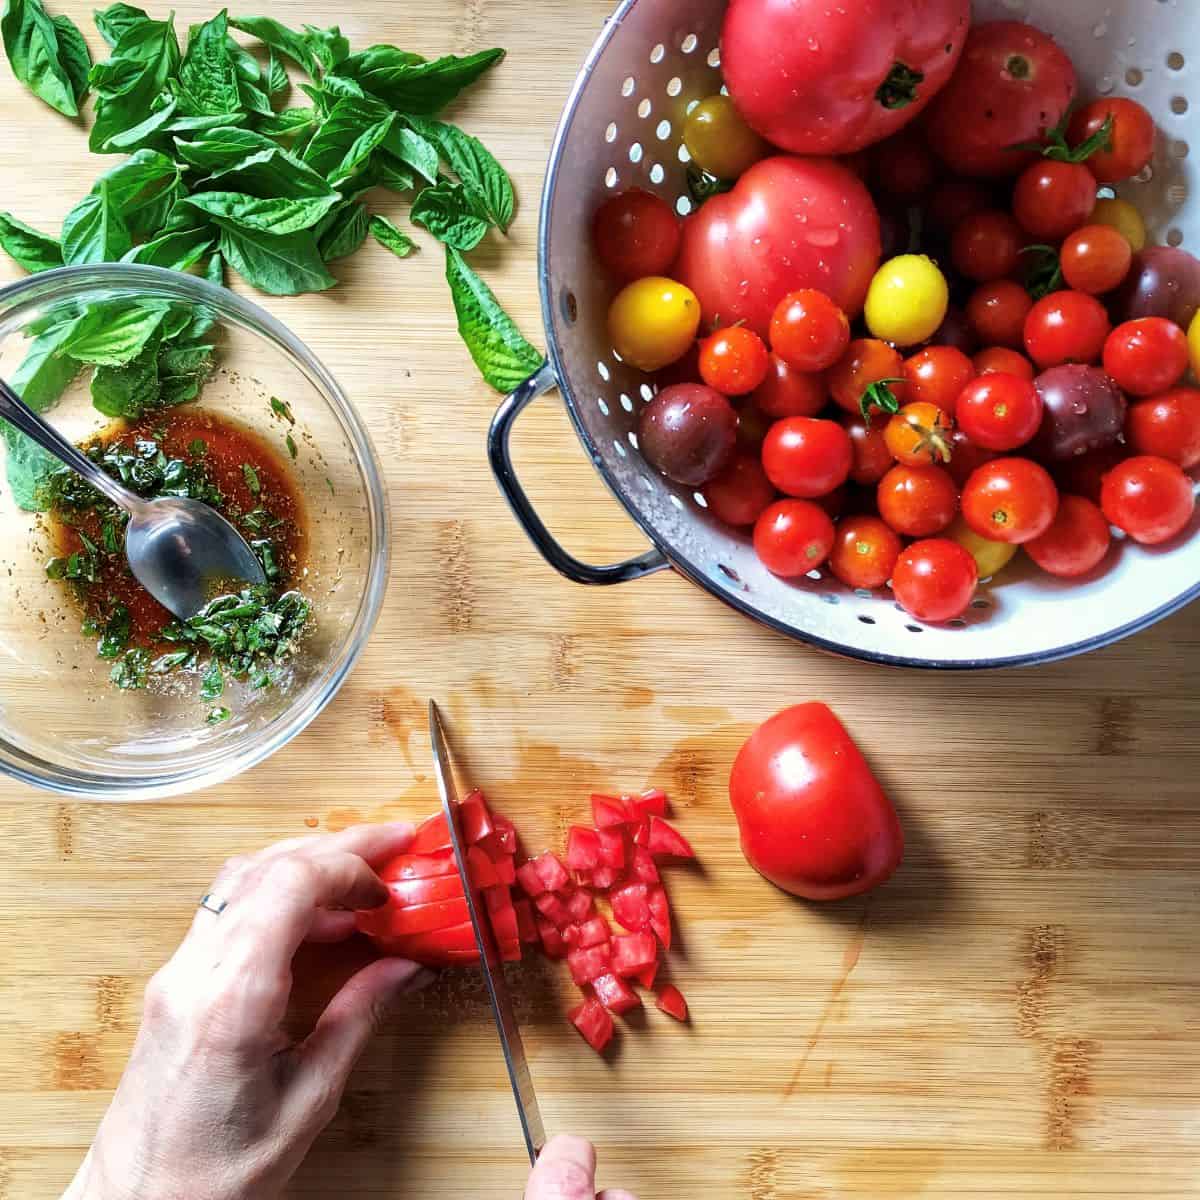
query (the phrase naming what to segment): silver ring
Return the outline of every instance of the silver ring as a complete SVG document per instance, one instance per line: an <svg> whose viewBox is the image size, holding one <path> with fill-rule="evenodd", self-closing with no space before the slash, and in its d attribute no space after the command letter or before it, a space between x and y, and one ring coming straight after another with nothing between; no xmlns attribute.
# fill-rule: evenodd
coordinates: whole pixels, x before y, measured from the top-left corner
<svg viewBox="0 0 1200 1200"><path fill-rule="evenodd" d="M216 915L220 915L228 905L228 901L210 893L204 895L199 903L199 907L211 912Z"/></svg>

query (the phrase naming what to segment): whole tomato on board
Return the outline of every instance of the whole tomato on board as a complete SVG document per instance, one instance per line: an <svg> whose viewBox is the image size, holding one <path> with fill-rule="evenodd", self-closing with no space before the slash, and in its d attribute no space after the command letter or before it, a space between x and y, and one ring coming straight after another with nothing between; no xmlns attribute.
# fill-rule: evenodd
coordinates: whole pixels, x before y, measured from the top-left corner
<svg viewBox="0 0 1200 1200"><path fill-rule="evenodd" d="M999 21L973 26L954 76L927 111L924 121L930 146L954 171L972 177L999 177L1015 175L1036 157L1036 151L1017 149L1017 145L1039 141L1046 131L1058 125L1075 95L1077 79L1073 63L1049 36L1032 26L1017 21Z"/></svg>
<svg viewBox="0 0 1200 1200"><path fill-rule="evenodd" d="M783 710L759 726L739 751L730 775L730 800L740 830L742 850L751 866L775 885L792 894L817 901L859 895L886 881L901 862L904 836L895 811L848 732L826 704L806 703Z"/></svg>
<svg viewBox="0 0 1200 1200"><path fill-rule="evenodd" d="M724 324L742 323L766 339L775 309L786 294L806 287L820 290L850 317L859 314L881 255L879 215L864 184L844 166L831 160L773 156L751 166L728 193L714 195L684 222L683 241L673 274L697 295L706 324L718 319Z"/></svg>
<svg viewBox="0 0 1200 1200"><path fill-rule="evenodd" d="M824 0L731 0L725 15L721 36L721 61L727 87L741 114L761 135L782 148L804 154L847 154L889 137L913 120L951 77L968 35L970 0L846 0L835 6Z"/></svg>

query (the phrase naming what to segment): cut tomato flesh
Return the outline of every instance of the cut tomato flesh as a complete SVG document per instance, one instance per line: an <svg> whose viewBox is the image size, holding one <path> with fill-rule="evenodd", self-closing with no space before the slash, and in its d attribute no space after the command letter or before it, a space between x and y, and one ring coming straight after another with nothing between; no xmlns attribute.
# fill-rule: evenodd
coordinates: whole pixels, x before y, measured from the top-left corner
<svg viewBox="0 0 1200 1200"><path fill-rule="evenodd" d="M645 818L641 818L633 827L632 838L635 845L644 846L648 845L650 833L650 826L649 819Z"/></svg>
<svg viewBox="0 0 1200 1200"><path fill-rule="evenodd" d="M656 997L656 1006L661 1010L680 1022L686 1022L688 1018L688 1009L686 1000L677 987L667 984L659 990Z"/></svg>
<svg viewBox="0 0 1200 1200"><path fill-rule="evenodd" d="M540 940L531 902L526 898L519 898L513 901L513 906L517 921L520 940L527 943L533 943Z"/></svg>
<svg viewBox="0 0 1200 1200"><path fill-rule="evenodd" d="M613 969L616 973L626 977L634 975L657 961L658 948L653 935L649 933L633 933L624 935L616 935L611 941L611 960Z"/></svg>
<svg viewBox="0 0 1200 1200"><path fill-rule="evenodd" d="M619 975L607 974L595 978L591 983L597 998L611 1012L619 1015L642 1005L641 999Z"/></svg>
<svg viewBox="0 0 1200 1200"><path fill-rule="evenodd" d="M595 997L589 997L568 1013L568 1018L587 1042L597 1053L601 1053L611 1040L614 1032L614 1027L611 1015Z"/></svg>
<svg viewBox="0 0 1200 1200"><path fill-rule="evenodd" d="M437 813L425 820L417 829L408 851L415 854L430 853L450 849L452 842L444 814Z"/></svg>
<svg viewBox="0 0 1200 1200"><path fill-rule="evenodd" d="M653 987L659 968L660 964L657 959L654 963L644 968L632 976L639 984L642 988L649 989Z"/></svg>
<svg viewBox="0 0 1200 1200"><path fill-rule="evenodd" d="M452 851L447 850L430 854L405 853L387 863L380 872L380 878L386 883L411 879L431 878L447 875L459 876Z"/></svg>
<svg viewBox="0 0 1200 1200"><path fill-rule="evenodd" d="M506 856L494 862L497 875L501 884L511 888L516 882L515 868L512 857Z"/></svg>
<svg viewBox="0 0 1200 1200"><path fill-rule="evenodd" d="M465 896L450 900L439 901L418 905L387 905L386 928L388 933L398 935L429 933L458 925L465 921L469 923L469 911Z"/></svg>
<svg viewBox="0 0 1200 1200"><path fill-rule="evenodd" d="M572 923L570 914L562 900L552 893L546 892L534 898L533 903L540 913L554 924L560 930Z"/></svg>
<svg viewBox="0 0 1200 1200"><path fill-rule="evenodd" d="M535 919L538 934L544 952L549 958L558 960L566 957L568 948L559 930L547 919L539 915Z"/></svg>
<svg viewBox="0 0 1200 1200"><path fill-rule="evenodd" d="M591 886L597 890L605 891L612 887L619 876L617 869L606 865L601 865L592 872L591 879Z"/></svg>
<svg viewBox="0 0 1200 1200"><path fill-rule="evenodd" d="M597 794L593 794L591 800L593 823L598 829L620 827L626 823L627 815L620 799L614 797Z"/></svg>
<svg viewBox="0 0 1200 1200"><path fill-rule="evenodd" d="M650 821L647 847L652 854L694 859L695 854L687 839L666 821L658 817L651 817Z"/></svg>
<svg viewBox="0 0 1200 1200"><path fill-rule="evenodd" d="M643 883L629 883L611 891L609 898L615 919L629 931L642 931L650 925L651 914L647 899L648 887Z"/></svg>
<svg viewBox="0 0 1200 1200"><path fill-rule="evenodd" d="M568 830L566 856L566 864L568 868L578 871L590 871L601 863L601 841L597 831L580 826L571 826Z"/></svg>
<svg viewBox="0 0 1200 1200"><path fill-rule="evenodd" d="M647 896L650 927L665 949L670 948L672 938L669 902L664 888L660 884L650 887Z"/></svg>
<svg viewBox="0 0 1200 1200"><path fill-rule="evenodd" d="M500 884L500 879L496 865L481 847L473 845L467 848L466 855L466 861L468 876L473 887L479 889L492 887Z"/></svg>
<svg viewBox="0 0 1200 1200"><path fill-rule="evenodd" d="M581 887L571 894L565 903L572 921L579 923L586 921L595 913L595 905L590 893Z"/></svg>
<svg viewBox="0 0 1200 1200"><path fill-rule="evenodd" d="M460 826L464 840L471 845L477 844L493 833L495 826L481 791L474 790L460 803L458 814Z"/></svg>
<svg viewBox="0 0 1200 1200"><path fill-rule="evenodd" d="M567 887L570 882L570 878L565 868L559 859L549 850L531 860L544 886L547 891L559 891Z"/></svg>
<svg viewBox="0 0 1200 1200"><path fill-rule="evenodd" d="M600 864L620 870L625 864L625 834L623 829L602 829L595 832L599 840Z"/></svg>
<svg viewBox="0 0 1200 1200"><path fill-rule="evenodd" d="M461 879L457 874L424 878L405 879L388 883L388 890L393 899L391 903L399 905L418 905L454 899L463 895Z"/></svg>
<svg viewBox="0 0 1200 1200"><path fill-rule="evenodd" d="M572 979L577 985L587 984L599 976L610 973L614 970L613 958L607 945L598 945L585 948L574 948L567 954L567 961Z"/></svg>
<svg viewBox="0 0 1200 1200"><path fill-rule="evenodd" d="M626 803L640 819L652 815L665 816L667 811L668 797L661 789L648 789L639 795L626 798Z"/></svg>
<svg viewBox="0 0 1200 1200"><path fill-rule="evenodd" d="M516 880L529 897L535 898L550 890L544 883L541 875L533 861L529 861L516 868Z"/></svg>
<svg viewBox="0 0 1200 1200"><path fill-rule="evenodd" d="M519 943L520 939L517 917L511 903L509 906L490 913L490 921L496 942L502 949L506 946Z"/></svg>
<svg viewBox="0 0 1200 1200"><path fill-rule="evenodd" d="M575 927L578 931L577 945L584 948L609 942L611 935L611 927L603 916L598 915Z"/></svg>
<svg viewBox="0 0 1200 1200"><path fill-rule="evenodd" d="M631 871L632 877L637 881L649 885L659 883L660 875L650 852L645 846L635 845L632 852Z"/></svg>
<svg viewBox="0 0 1200 1200"><path fill-rule="evenodd" d="M458 925L421 933L397 934L387 939L389 952L397 953L423 963L428 963L433 958L451 953L461 955L465 961L478 961L478 951L473 928L469 919Z"/></svg>

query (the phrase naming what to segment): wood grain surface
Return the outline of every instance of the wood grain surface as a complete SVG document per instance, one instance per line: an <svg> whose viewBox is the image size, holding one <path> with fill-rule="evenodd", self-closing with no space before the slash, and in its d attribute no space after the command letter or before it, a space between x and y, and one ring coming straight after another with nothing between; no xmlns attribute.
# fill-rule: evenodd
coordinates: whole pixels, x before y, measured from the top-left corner
<svg viewBox="0 0 1200 1200"><path fill-rule="evenodd" d="M395 568L385 611L363 660L332 707L289 748L238 781L180 802L128 807L67 803L6 783L0 792L0 1199L46 1200L59 1194L86 1148L131 1046L145 980L177 943L200 896L226 856L299 832L388 816L421 817L434 803L421 710L430 693L442 699L467 770L535 843L555 840L594 789L668 788L706 869L675 874L683 947L670 971L692 1002L693 1025L680 1029L656 1011L626 1030L611 1065L590 1054L565 1022L566 974L535 962L513 975L532 1068L549 1130L584 1133L600 1145L602 1184L632 1187L645 1200L875 1200L882 1197L1200 1197L1200 771L1199 606L1107 651L1032 671L971 676L891 672L819 655L753 626L670 573L617 589L583 590L549 572L512 521L487 471L483 437L497 398L478 380L457 337L436 249L400 262L372 244L336 269L343 285L325 295L266 303L316 349L362 410L388 466ZM515 1116L479 982L456 975L426 993L373 1046L352 1080L343 1110L296 1177L291 1197L518 1197L526 1171ZM814 908L761 884L741 859L724 787L733 753L754 724L785 704L815 697L833 704L870 755L907 825L908 857L896 880L871 898ZM356 46L389 41L430 54L504 45L511 55L455 112L513 170L521 205L508 242L482 250L477 263L529 335L541 335L535 285L536 204L553 128L576 69L609 10L608 0L449 0L441 5L295 0L277 13L291 22L339 23ZM552 397L520 423L517 462L548 522L576 552L600 562L641 550L640 538L595 477ZM86 152L84 132L22 91L0 68L2 207L51 229L103 165ZM299 966L310 1009L344 964L325 958ZM86 4L57 2L100 50ZM213 7L183 0L177 26L210 16Z"/></svg>

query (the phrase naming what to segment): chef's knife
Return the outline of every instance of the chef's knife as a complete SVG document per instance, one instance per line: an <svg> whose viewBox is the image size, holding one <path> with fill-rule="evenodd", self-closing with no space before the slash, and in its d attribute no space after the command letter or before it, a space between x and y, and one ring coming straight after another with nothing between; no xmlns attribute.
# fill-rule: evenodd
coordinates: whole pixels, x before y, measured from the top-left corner
<svg viewBox="0 0 1200 1200"><path fill-rule="evenodd" d="M545 1142L545 1133L525 1054L499 957L489 923L480 919L480 907L469 877L459 822L458 797L440 713L435 701L429 702L429 723L434 764L442 806L458 870L462 881L481 966L520 1119L526 1147L532 1165Z"/></svg>

